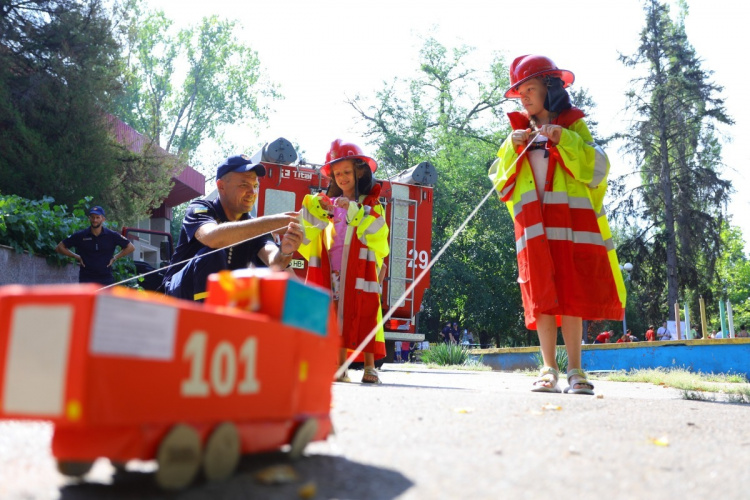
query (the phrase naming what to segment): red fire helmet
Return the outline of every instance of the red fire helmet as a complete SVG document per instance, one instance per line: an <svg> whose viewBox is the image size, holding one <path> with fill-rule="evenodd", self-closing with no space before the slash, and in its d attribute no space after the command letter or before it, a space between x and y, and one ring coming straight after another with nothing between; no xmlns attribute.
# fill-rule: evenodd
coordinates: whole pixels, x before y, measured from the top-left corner
<svg viewBox="0 0 750 500"><path fill-rule="evenodd" d="M345 159L361 159L367 163L373 173L377 170L377 162L373 159L364 155L360 147L352 143L344 143L341 139L337 139L332 142L329 152L326 155L326 162L321 168L321 173L327 177L331 177L331 166L332 164Z"/></svg>
<svg viewBox="0 0 750 500"><path fill-rule="evenodd" d="M520 98L518 91L518 86L530 79L547 75L555 76L563 80L563 89L569 86L574 82L575 78L573 73L567 70L560 70L553 61L545 56L535 55L525 55L516 58L512 63L510 69L510 76L511 86L505 93L505 98Z"/></svg>

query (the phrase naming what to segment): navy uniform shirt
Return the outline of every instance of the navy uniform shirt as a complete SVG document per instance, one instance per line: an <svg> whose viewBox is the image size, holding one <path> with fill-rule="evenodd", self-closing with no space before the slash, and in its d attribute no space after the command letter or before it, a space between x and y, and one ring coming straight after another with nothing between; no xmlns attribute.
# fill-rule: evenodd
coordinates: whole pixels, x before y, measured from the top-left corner
<svg viewBox="0 0 750 500"><path fill-rule="evenodd" d="M200 242L195 236L198 228L207 223L221 224L229 221L218 198L213 201L199 200L191 202L184 218L177 246L169 264L182 262L195 256L198 252L207 247ZM227 269L233 270L246 268L251 264L258 266L266 266L257 256L258 252L268 243L272 243L273 239L269 233L227 248ZM185 264L170 267L165 274L164 282L169 281L172 276L186 265ZM239 220L250 220L250 215L246 213ZM211 271L216 273L219 268Z"/></svg>
<svg viewBox="0 0 750 500"><path fill-rule="evenodd" d="M124 248L128 246L129 240L120 234L102 226L102 232L97 236L93 235L90 227L77 232L62 241L66 248L76 248L76 253L81 256L84 266L80 266L79 277L79 283L99 283L105 285L115 283L111 268L107 266L115 253L117 247Z"/></svg>

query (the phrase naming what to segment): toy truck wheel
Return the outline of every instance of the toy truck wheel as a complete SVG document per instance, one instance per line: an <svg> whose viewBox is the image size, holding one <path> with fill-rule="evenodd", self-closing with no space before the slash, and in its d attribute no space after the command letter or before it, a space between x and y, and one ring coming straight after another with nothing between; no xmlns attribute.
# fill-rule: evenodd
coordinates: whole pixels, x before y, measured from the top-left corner
<svg viewBox="0 0 750 500"><path fill-rule="evenodd" d="M93 465L93 462L87 461L57 461L57 468L60 473L66 476L73 477L82 477L90 471Z"/></svg>
<svg viewBox="0 0 750 500"><path fill-rule="evenodd" d="M160 443L157 455L158 468L155 477L157 483L162 489L174 490L186 487L193 481L200 467L202 454L200 438L196 430L189 426L182 424L177 424L169 432Z"/></svg>
<svg viewBox="0 0 750 500"><path fill-rule="evenodd" d="M288 456L293 460L299 459L302 455L307 445L311 442L318 430L318 422L314 419L307 419L297 428L291 441L291 448Z"/></svg>
<svg viewBox="0 0 750 500"><path fill-rule="evenodd" d="M211 481L218 481L226 479L234 473L240 458L240 443L239 434L235 425L228 422L224 422L215 428L207 441L203 455L203 470L207 479Z"/></svg>

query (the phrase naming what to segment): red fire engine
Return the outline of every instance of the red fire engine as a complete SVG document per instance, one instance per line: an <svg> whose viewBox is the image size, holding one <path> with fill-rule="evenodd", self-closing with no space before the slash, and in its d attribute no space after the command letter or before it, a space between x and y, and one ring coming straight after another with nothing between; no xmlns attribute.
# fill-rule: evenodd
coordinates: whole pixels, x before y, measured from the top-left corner
<svg viewBox="0 0 750 500"><path fill-rule="evenodd" d="M387 273L383 284L382 303L384 314L392 307L396 308L391 318L384 326L388 361L393 360L394 340L418 342L424 340L424 334L417 332L417 314L420 310L425 290L429 287L429 273L403 298L404 293L427 266L431 257L431 246L433 203L433 187L437 179L437 172L430 162L423 162L391 178L378 181L382 187L380 202L386 209L386 219L390 232L390 254L385 260ZM329 180L321 174L319 166L311 164L298 164L296 151L290 142L283 138L279 138L260 149L252 158L254 162L262 162L266 168L266 176L261 183L257 206L257 216L274 214L298 210L305 195L327 190ZM304 279L307 263L303 258L298 256L292 264L299 276Z"/></svg>
<svg viewBox="0 0 750 500"><path fill-rule="evenodd" d="M381 298L384 313L396 305L394 313L384 326L387 351L385 361L393 360L394 341L420 342L424 340L424 334L417 332L417 315L420 311L425 290L429 288L430 276L428 271L410 293L401 298L421 272L426 269L431 257L431 246L433 203L433 188L437 179L437 172L431 163L423 162L391 178L377 181L382 185L381 202L386 210L386 219L390 232L390 255L385 259L386 273ZM320 166L299 162L297 153L293 145L285 138L278 138L264 146L251 157L254 163L262 162L267 170L266 176L260 184L260 191L254 216L268 215L299 210L304 195L327 190L329 180L320 173ZM134 238L133 233L147 233L164 235L169 241L164 241L171 249L171 237L168 233L132 228L123 228L123 235ZM291 264L301 279L305 279L307 262L298 254ZM146 263L135 262L140 271L150 271ZM145 288L156 291L159 286L150 286L148 280L140 284ZM161 273L151 279L158 285L161 279ZM216 196L215 191L208 195L209 199Z"/></svg>

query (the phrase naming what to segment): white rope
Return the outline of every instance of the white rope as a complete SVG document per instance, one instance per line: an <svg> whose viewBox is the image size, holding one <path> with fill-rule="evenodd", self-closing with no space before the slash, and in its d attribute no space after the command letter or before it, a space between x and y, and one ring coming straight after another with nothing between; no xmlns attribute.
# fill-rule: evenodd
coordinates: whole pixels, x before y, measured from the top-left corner
<svg viewBox="0 0 750 500"><path fill-rule="evenodd" d="M412 283L394 304L400 304L414 289L427 273L440 258L489 198L496 191L496 186L494 182L492 187L489 191L453 234ZM393 314L398 306L392 306L384 316L380 322L375 326L367 336L353 351L337 371L334 378L337 379L343 375L351 364L374 337L378 331ZM533 140L529 140L526 146L513 163L513 167L532 144Z"/></svg>
<svg viewBox="0 0 750 500"><path fill-rule="evenodd" d="M410 294L458 236L495 191L497 186L493 185L481 201L462 223L438 252L412 283L404 292L394 304L400 304ZM377 332L392 316L398 307L393 305L379 322L339 368L334 376L339 379L362 351L365 346L373 339ZM98 289L103 290L147 276L172 267L187 263L197 258L215 253L265 235L270 234L278 230L272 230L229 245L225 246L197 256L144 273ZM526 146L513 163L514 166L533 143L530 137Z"/></svg>
<svg viewBox="0 0 750 500"><path fill-rule="evenodd" d="M103 290L147 276L172 267L188 263L191 261L201 257L207 256L234 246L242 244L259 237L274 233L274 232L284 228L279 228L260 234L253 236L241 241L203 253L203 254L186 259L182 261L167 265L161 268L141 274L132 277L110 285L106 285L98 290Z"/></svg>

